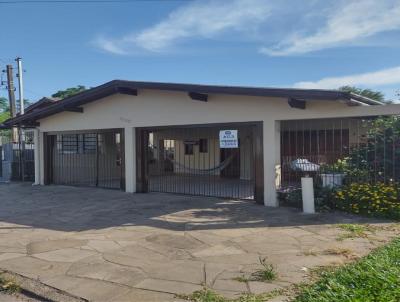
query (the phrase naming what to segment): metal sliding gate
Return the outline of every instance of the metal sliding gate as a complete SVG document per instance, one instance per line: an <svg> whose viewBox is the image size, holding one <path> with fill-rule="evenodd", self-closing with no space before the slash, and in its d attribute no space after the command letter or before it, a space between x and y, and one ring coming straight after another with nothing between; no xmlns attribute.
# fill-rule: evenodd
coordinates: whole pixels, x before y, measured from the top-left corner
<svg viewBox="0 0 400 302"><path fill-rule="evenodd" d="M50 165L47 170L49 183L65 185L82 186L89 186L116 189L124 189L124 162L123 157L124 144L123 130L114 130L90 132L68 133L62 133L47 136L50 160Z"/></svg>
<svg viewBox="0 0 400 302"><path fill-rule="evenodd" d="M221 126L171 127L159 129L154 129L148 132L147 149L148 191L161 192L243 199L255 199L255 157L253 125L228 125ZM220 139L220 133L225 130L237 131L237 147L221 148Z"/></svg>

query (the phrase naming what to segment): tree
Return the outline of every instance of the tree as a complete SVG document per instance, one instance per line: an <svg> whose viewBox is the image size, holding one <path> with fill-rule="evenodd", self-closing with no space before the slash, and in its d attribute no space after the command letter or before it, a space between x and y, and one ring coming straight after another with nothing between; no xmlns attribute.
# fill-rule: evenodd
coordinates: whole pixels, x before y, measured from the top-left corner
<svg viewBox="0 0 400 302"><path fill-rule="evenodd" d="M4 122L6 120L10 117L9 107L8 100L5 98L4 97L0 97L0 123Z"/></svg>
<svg viewBox="0 0 400 302"><path fill-rule="evenodd" d="M52 93L52 97L57 98L63 99L77 94L83 91L87 90L87 88L86 87L82 85L79 85L75 87L71 87L64 90L60 90L53 94Z"/></svg>
<svg viewBox="0 0 400 302"><path fill-rule="evenodd" d="M354 93L359 95L364 96L377 101L386 103L390 103L390 101L385 100L384 94L383 93L379 91L375 91L370 89L364 89L352 86L343 86L338 89L341 91Z"/></svg>
<svg viewBox="0 0 400 302"><path fill-rule="evenodd" d="M8 111L9 111L9 103L7 99L3 97L0 97L0 112L2 113Z"/></svg>

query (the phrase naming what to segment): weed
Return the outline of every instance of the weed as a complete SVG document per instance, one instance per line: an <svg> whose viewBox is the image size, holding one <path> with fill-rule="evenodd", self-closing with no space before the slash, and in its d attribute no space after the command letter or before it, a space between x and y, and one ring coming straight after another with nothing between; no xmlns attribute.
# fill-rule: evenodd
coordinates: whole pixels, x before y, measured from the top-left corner
<svg viewBox="0 0 400 302"><path fill-rule="evenodd" d="M252 273L250 279L252 281L260 281L265 282L275 280L277 277L277 273L273 265L267 262L267 258L263 258L259 257L260 264L264 267L263 268Z"/></svg>
<svg viewBox="0 0 400 302"><path fill-rule="evenodd" d="M250 281L255 281L268 282L276 279L277 277L277 273L273 265L267 262L267 258L263 258L259 257L259 261L263 268L255 271L256 272L251 273L249 277L247 277L243 275L233 278L233 280L246 283Z"/></svg>
<svg viewBox="0 0 400 302"><path fill-rule="evenodd" d="M319 253L313 250L307 250L309 251L305 251L302 253L306 256L317 256L318 254Z"/></svg>
<svg viewBox="0 0 400 302"><path fill-rule="evenodd" d="M377 228L369 225L351 224L341 224L337 227L345 231L347 231L347 233L339 235L336 239L339 241L343 241L344 239L359 238L368 238L368 233L375 233L375 232Z"/></svg>
<svg viewBox="0 0 400 302"><path fill-rule="evenodd" d="M239 282L241 282L245 283L249 281L249 277L248 279L245 275L240 275L242 276L239 276L232 279Z"/></svg>
<svg viewBox="0 0 400 302"><path fill-rule="evenodd" d="M20 291L20 287L15 281L11 279L7 279L2 277L0 277L0 292L4 292L10 294L15 293Z"/></svg>
<svg viewBox="0 0 400 302"><path fill-rule="evenodd" d="M249 293L245 293L236 298L232 299L228 299L216 293L210 289L204 287L202 290L196 291L189 295L176 295L176 297L187 301L196 302L264 302L276 297L285 293L285 289L276 289L267 293L259 294L258 295Z"/></svg>
<svg viewBox="0 0 400 302"><path fill-rule="evenodd" d="M332 248L324 250L322 253L324 255L338 255L343 256L347 258L355 258L355 256L351 250L346 248L341 248L335 247L337 248Z"/></svg>

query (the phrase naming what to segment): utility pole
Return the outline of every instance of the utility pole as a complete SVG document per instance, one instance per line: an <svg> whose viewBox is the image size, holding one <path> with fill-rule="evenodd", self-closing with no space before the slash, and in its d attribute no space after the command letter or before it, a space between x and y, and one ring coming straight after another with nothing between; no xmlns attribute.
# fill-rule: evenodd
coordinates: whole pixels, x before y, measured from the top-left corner
<svg viewBox="0 0 400 302"><path fill-rule="evenodd" d="M15 61L17 62L18 67L18 71L17 78L18 76L18 81L19 87L18 85L19 91L19 99L20 113L21 115L24 114L24 102L23 83L23 74L22 63L22 59L19 57L17 57Z"/></svg>
<svg viewBox="0 0 400 302"><path fill-rule="evenodd" d="M7 81L7 85L9 100L10 113L11 117L15 117L16 116L16 112L15 91L13 77L13 69L12 65L7 65L6 67ZM12 139L14 143L18 142L19 140L18 134L18 130L14 127L12 129Z"/></svg>
<svg viewBox="0 0 400 302"><path fill-rule="evenodd" d="M12 65L7 65L6 67L7 81L7 85L9 100L10 111L11 117L15 117L16 115L15 95L14 92L15 91L13 77L13 69Z"/></svg>
<svg viewBox="0 0 400 302"><path fill-rule="evenodd" d="M17 62L18 74L17 73L18 80L19 102L19 111L20 115L24 115L24 104L23 83L23 77L22 60L19 56L14 60ZM26 180L25 179L25 132L23 128L19 128L19 148L20 156L19 160L20 166L20 176L22 181Z"/></svg>

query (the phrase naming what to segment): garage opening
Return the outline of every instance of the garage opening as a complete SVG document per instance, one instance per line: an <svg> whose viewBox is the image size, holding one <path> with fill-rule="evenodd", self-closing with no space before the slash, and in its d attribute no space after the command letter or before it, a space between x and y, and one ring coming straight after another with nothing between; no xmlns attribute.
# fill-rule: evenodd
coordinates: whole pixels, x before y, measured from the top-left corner
<svg viewBox="0 0 400 302"><path fill-rule="evenodd" d="M59 133L47 135L49 165L47 168L48 183L63 185L84 186L89 186L116 189L124 189L124 167L123 146L124 140L122 128L110 130L83 132L77 132Z"/></svg>
<svg viewBox="0 0 400 302"><path fill-rule="evenodd" d="M260 168L256 169L257 162L262 158L262 152L256 142L261 142L256 130L258 125L250 124L225 124L223 125L212 125L176 127L166 127L154 129L148 129L143 143L147 146L146 156L147 190L151 192L161 192L240 199L255 199L257 186L257 171L260 175Z"/></svg>

